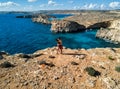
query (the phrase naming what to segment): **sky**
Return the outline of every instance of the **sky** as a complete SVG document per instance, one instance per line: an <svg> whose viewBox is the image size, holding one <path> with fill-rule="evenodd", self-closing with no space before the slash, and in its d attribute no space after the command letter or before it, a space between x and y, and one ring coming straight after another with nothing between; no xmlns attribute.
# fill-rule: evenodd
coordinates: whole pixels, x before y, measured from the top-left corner
<svg viewBox="0 0 120 89"><path fill-rule="evenodd" d="M31 11L46 10L109 10L120 9L120 0L0 0L0 11Z"/></svg>

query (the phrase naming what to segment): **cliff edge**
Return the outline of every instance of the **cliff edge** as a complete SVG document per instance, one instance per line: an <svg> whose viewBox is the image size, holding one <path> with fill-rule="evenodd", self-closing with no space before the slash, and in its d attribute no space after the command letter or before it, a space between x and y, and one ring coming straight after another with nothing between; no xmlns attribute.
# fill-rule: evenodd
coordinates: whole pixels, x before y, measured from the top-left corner
<svg viewBox="0 0 120 89"><path fill-rule="evenodd" d="M80 30L79 31L87 29L93 29L108 28L110 25L110 21L117 20L115 19L120 19L120 15L119 13L103 12L98 11L100 12L94 11L89 11L87 12L79 12L79 14L76 14L72 16L67 17L60 21L58 20L53 22L52 25L51 30L54 32L59 32L58 30L60 30L60 32L64 32L64 31L67 32L75 32L78 28L78 26ZM66 23L69 23L72 22L79 24L77 26L75 25L70 24L67 26L66 27ZM63 22L65 25L62 25ZM64 30L67 29L67 31ZM72 29L73 28L75 29Z"/></svg>
<svg viewBox="0 0 120 89"><path fill-rule="evenodd" d="M53 48L49 48L42 50L40 50L32 54L20 54L10 55L4 52L0 52L0 89L51 89L79 89L120 89L120 61L120 48L99 48L86 50L84 49L73 50L68 48L64 48L63 50L63 54L56 54L56 49L54 46Z"/></svg>

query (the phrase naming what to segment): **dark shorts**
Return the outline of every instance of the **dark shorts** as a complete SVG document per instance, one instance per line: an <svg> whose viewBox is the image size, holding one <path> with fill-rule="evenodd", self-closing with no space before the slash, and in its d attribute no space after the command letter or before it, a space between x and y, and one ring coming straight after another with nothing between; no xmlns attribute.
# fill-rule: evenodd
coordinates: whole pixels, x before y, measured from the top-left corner
<svg viewBox="0 0 120 89"><path fill-rule="evenodd" d="M61 45L57 46L61 49L63 49L63 46Z"/></svg>

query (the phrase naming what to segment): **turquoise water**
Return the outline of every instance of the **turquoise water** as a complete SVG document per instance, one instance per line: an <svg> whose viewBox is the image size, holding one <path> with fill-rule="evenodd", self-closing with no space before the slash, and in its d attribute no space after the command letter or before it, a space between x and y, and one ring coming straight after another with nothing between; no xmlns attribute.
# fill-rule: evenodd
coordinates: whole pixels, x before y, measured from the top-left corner
<svg viewBox="0 0 120 89"><path fill-rule="evenodd" d="M100 47L120 47L120 45L116 45L109 42L106 42L102 40L95 38L96 30L89 31L80 33L75 33L57 34L52 34L50 30L51 25L47 25L38 23L33 23L30 19L16 18L17 15L21 15L19 14L0 14L0 51L5 51L11 54L20 53L32 53L38 50L43 49L49 47L51 47L56 46L56 42L55 39L60 36L63 41L63 45L66 47L71 48L84 48L86 49ZM69 15L61 15L55 14L56 17L61 19L62 18L67 16Z"/></svg>

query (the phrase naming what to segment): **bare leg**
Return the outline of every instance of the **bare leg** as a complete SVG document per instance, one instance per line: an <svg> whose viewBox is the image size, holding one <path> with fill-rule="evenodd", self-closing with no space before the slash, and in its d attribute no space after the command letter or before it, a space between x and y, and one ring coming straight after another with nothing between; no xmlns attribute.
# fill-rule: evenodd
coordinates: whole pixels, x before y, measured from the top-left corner
<svg viewBox="0 0 120 89"><path fill-rule="evenodd" d="M62 54L62 49L60 49L60 53Z"/></svg>
<svg viewBox="0 0 120 89"><path fill-rule="evenodd" d="M57 55L59 52L59 48L57 46Z"/></svg>

